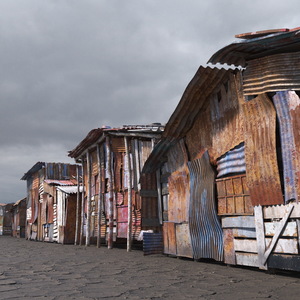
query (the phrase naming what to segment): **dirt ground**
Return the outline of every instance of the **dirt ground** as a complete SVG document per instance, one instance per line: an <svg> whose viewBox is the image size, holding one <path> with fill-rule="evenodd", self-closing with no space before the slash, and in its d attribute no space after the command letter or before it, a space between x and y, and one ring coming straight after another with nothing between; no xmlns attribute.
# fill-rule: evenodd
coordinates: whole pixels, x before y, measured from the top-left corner
<svg viewBox="0 0 300 300"><path fill-rule="evenodd" d="M94 246L89 247L36 242L8 237L0 236L0 299L7 299L104 299L207 299L211 300L242 299L300 299L300 275L294 273L280 274L271 274L254 269L233 267L229 267L221 264L202 262L196 262L191 260L173 258L162 255L144 256L142 251L137 250L127 253L125 249L116 248L109 250L103 246L99 249Z"/></svg>

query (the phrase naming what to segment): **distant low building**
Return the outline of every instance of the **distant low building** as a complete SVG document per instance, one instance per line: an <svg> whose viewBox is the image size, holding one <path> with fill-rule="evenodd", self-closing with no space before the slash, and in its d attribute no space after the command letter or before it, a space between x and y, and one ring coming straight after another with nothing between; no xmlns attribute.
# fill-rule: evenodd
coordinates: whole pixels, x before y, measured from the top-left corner
<svg viewBox="0 0 300 300"><path fill-rule="evenodd" d="M24 175L21 180L27 180L27 195L26 238L28 239L42 241L59 241L60 224L58 224L58 219L59 213L58 208L57 191L56 187L61 186L68 186L77 187L77 178L80 173L80 167L74 164L60 163L54 163L38 162L26 173Z"/></svg>
<svg viewBox="0 0 300 300"><path fill-rule="evenodd" d="M0 235L11 235L12 233L12 229L11 224L12 226L11 215L11 209L13 204L11 203L9 204L0 204Z"/></svg>
<svg viewBox="0 0 300 300"><path fill-rule="evenodd" d="M157 194L155 187L151 189L153 181L151 176L144 175L142 178L140 174L144 164L156 143L160 139L164 126L156 124L144 125L124 126L120 128L114 128L104 127L91 130L85 138L68 154L83 166L83 178L84 192L81 200L82 216L81 214L80 244L89 244L97 241L97 245L100 246L100 240L107 242L108 248L112 248L114 242L127 242L127 248L130 249L131 242L137 239L142 229L146 229L150 222L152 226L159 226L159 222L155 224L148 219L149 210L141 205L143 197L148 197L148 201L143 203L149 204L153 196ZM141 181L147 182L149 186L147 191L141 191Z"/></svg>
<svg viewBox="0 0 300 300"><path fill-rule="evenodd" d="M11 212L11 220L12 236L14 237L21 238L25 238L26 222L26 202L27 198L22 198L24 199L19 200L14 204L12 205Z"/></svg>

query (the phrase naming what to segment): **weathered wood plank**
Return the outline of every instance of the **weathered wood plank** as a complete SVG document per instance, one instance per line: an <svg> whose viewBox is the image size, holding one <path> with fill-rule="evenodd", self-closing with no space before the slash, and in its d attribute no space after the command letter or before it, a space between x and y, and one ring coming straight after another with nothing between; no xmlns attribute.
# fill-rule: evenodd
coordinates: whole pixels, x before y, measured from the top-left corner
<svg viewBox="0 0 300 300"><path fill-rule="evenodd" d="M268 247L267 251L265 252L264 259L264 263L266 262L269 256L272 252L275 247L274 253L275 252L280 252L275 250L277 249L279 245L279 241L278 240L281 234L282 233L294 207L292 206L286 206L286 210L283 218L280 223L280 224L277 228L270 244ZM297 252L295 253L298 254L298 248L297 243L295 248ZM285 251L282 253L292 253L294 252L289 252Z"/></svg>
<svg viewBox="0 0 300 300"><path fill-rule="evenodd" d="M234 248L234 243L233 230L231 229L227 229L223 230L224 249L224 262L227 264L235 265L236 263L235 253Z"/></svg>
<svg viewBox="0 0 300 300"><path fill-rule="evenodd" d="M257 267L259 266L258 261L258 256L257 254L247 253L236 253L236 264L239 265L248 266Z"/></svg>
<svg viewBox="0 0 300 300"><path fill-rule="evenodd" d="M256 232L255 228L233 228L232 231L234 237L247 238L256 238Z"/></svg>
<svg viewBox="0 0 300 300"><path fill-rule="evenodd" d="M293 222L288 222L281 236L290 237L297 237L298 235L297 229L297 225L295 221L291 221ZM265 235L268 236L274 236L276 229L279 227L280 223L281 222L270 222L266 223L266 221L264 225L265 229Z"/></svg>
<svg viewBox="0 0 300 300"><path fill-rule="evenodd" d="M257 247L259 268L267 270L267 266L265 266L264 261L264 256L266 248L265 234L264 223L263 213L262 206L260 205L254 207L255 224L256 230Z"/></svg>
<svg viewBox="0 0 300 300"><path fill-rule="evenodd" d="M298 254L297 239L279 239L274 249L274 253L275 253ZM234 239L234 245L235 251L246 252L254 253L258 253L258 251L257 240L253 239ZM267 250L273 240L270 238L266 238L266 248Z"/></svg>
<svg viewBox="0 0 300 300"><path fill-rule="evenodd" d="M264 215L264 219L268 219L281 218L284 216L287 205L279 205L275 206L271 206L265 207L263 209ZM291 214L290 218L300 218L300 203L289 203L290 206L291 204L294 208Z"/></svg>
<svg viewBox="0 0 300 300"><path fill-rule="evenodd" d="M222 217L222 228L235 228L233 227L240 228L255 228L255 225L254 216L234 216L232 217Z"/></svg>

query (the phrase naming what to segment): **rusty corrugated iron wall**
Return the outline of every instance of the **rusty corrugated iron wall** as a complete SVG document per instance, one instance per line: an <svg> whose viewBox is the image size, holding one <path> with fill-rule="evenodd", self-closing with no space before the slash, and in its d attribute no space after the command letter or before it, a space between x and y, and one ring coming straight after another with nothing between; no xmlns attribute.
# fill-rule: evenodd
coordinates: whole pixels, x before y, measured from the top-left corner
<svg viewBox="0 0 300 300"><path fill-rule="evenodd" d="M277 162L276 141L276 113L273 104L266 94L262 94L244 104L245 126L245 154L247 170L247 179L251 200L253 205L266 205L283 204L283 199L279 171Z"/></svg>
<svg viewBox="0 0 300 300"><path fill-rule="evenodd" d="M210 164L208 152L205 152L202 158L189 162L188 165L190 173L190 188L191 194L189 214L189 219L191 240L193 251L193 255L195 259L206 258L212 258L218 261L222 261L223 257L223 235L221 226L217 216L215 204L215 173Z"/></svg>
<svg viewBox="0 0 300 300"><path fill-rule="evenodd" d="M278 92L273 96L273 99L279 121L282 159L283 166L284 188L285 202L292 200L299 200L299 177L300 173L299 168L300 158L299 149L300 139L298 119L299 119L300 107L300 100L297 94L293 91L284 91Z"/></svg>
<svg viewBox="0 0 300 300"><path fill-rule="evenodd" d="M174 222L179 223L188 221L189 201L190 197L189 184L189 179L187 171L178 171L172 173L168 179L169 195L168 216L168 220Z"/></svg>
<svg viewBox="0 0 300 300"><path fill-rule="evenodd" d="M300 90L300 75L299 71L300 67L300 62L299 58L300 52L296 52L294 53L283 53L265 57L249 61L247 67L243 73L243 89L245 95L254 95L266 92L274 92L286 90Z"/></svg>

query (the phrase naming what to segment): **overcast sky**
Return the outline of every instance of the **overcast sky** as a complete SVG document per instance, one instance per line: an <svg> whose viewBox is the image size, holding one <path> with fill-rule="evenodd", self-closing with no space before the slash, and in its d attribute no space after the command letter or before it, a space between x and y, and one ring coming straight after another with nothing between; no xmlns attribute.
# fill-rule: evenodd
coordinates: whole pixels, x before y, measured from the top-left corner
<svg viewBox="0 0 300 300"><path fill-rule="evenodd" d="M178 103L185 88L200 65L204 65L213 53L234 41L234 35L245 32L276 28L292 28L300 26L300 0L281 1L277 0L229 0L81 0L0 0L0 194L0 203L14 202L26 196L26 182L19 180L37 161L54 162L74 162L67 157L67 151L73 149L86 135L91 129L107 125L115 127L131 124L147 124L155 122L166 123Z"/></svg>

